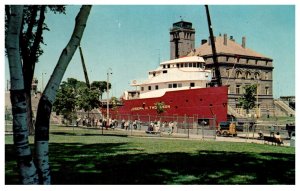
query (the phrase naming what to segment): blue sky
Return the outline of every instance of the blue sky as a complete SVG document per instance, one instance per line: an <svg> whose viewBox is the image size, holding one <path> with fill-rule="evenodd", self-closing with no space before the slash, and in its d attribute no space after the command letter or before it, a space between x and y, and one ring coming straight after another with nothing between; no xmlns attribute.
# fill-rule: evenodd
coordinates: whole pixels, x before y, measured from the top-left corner
<svg viewBox="0 0 300 191"><path fill-rule="evenodd" d="M112 88L111 95L119 97L123 91L130 88L129 84L131 80L147 78L147 71L157 68L159 61L168 60L170 56L169 31L173 23L182 19L193 23L193 26L196 30L196 41L195 46L199 48L201 40L208 37L208 30L204 5L141 5L137 6L127 5L94 5L90 14L81 44L83 51L90 81L106 80L106 74L109 67L113 73L111 77ZM228 5L215 5L209 7L215 35L227 33L235 38L237 43L241 43L242 35L247 37L246 46L251 49L273 59L273 77L274 97L295 95L295 6L279 5L267 5L263 6L243 5L236 6ZM67 6L66 15L47 14L46 21L51 31L43 33L47 46L43 47L45 52L36 66L35 76L39 79L41 88L42 73L46 73L44 77L44 87L49 78L55 66L61 52L69 40L73 30L75 17L81 6ZM80 59L79 50L74 56L62 80L72 77L84 81L84 77ZM5 78L9 80L9 73L6 59Z"/></svg>

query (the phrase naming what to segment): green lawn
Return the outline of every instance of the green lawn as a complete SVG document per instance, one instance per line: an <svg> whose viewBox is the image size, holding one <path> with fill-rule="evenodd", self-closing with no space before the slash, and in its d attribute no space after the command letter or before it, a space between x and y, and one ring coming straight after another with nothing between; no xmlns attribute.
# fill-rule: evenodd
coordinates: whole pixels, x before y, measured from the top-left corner
<svg viewBox="0 0 300 191"><path fill-rule="evenodd" d="M290 147L275 146L250 143L237 143L212 141L190 140L148 137L148 138L126 136L125 134L119 135L115 132L106 130L103 136L100 130L84 130L76 129L73 135L73 128L59 127L51 127L50 144L50 155L52 179L52 184L96 184L100 185L107 184L206 184L291 184L295 184L295 149ZM6 135L5 158L5 184L17 184L17 171L13 148L11 135ZM33 142L32 136L29 142Z"/></svg>

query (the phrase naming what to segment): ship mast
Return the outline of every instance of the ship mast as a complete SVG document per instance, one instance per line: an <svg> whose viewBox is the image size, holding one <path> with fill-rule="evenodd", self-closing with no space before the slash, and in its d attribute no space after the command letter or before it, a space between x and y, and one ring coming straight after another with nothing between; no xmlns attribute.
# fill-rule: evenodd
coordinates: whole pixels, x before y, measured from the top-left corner
<svg viewBox="0 0 300 191"><path fill-rule="evenodd" d="M215 74L212 78L210 85L213 86L222 86L221 77L218 62L217 56L215 43L215 39L213 33L211 21L209 12L208 5L205 5L207 18L208 22L208 26L210 35L210 40L212 49L213 65L215 70Z"/></svg>

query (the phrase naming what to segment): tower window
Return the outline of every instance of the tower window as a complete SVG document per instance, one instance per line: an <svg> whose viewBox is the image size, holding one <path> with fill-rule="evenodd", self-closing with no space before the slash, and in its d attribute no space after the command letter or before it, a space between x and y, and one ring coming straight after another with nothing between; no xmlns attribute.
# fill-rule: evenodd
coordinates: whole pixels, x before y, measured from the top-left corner
<svg viewBox="0 0 300 191"><path fill-rule="evenodd" d="M265 87L265 95L269 95L269 87Z"/></svg>
<svg viewBox="0 0 300 191"><path fill-rule="evenodd" d="M269 79L268 74L268 72L265 72L265 80L268 80Z"/></svg>
<svg viewBox="0 0 300 191"><path fill-rule="evenodd" d="M236 94L240 94L240 85L236 85Z"/></svg>

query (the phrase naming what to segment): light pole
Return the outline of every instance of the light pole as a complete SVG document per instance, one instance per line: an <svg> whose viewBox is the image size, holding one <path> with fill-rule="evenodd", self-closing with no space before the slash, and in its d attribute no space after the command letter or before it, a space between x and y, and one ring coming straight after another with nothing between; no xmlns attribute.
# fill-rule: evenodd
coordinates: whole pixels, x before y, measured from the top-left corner
<svg viewBox="0 0 300 191"><path fill-rule="evenodd" d="M109 122L109 75L113 74L112 73L112 69L110 67L107 72L107 125L110 125L108 124Z"/></svg>

